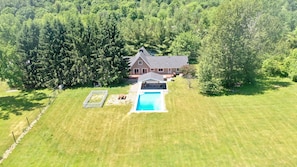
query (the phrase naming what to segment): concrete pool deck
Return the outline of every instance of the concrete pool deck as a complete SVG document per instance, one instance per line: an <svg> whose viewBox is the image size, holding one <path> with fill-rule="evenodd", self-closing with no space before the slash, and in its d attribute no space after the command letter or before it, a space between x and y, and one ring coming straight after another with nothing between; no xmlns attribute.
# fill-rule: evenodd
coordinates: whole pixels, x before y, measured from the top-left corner
<svg viewBox="0 0 297 167"><path fill-rule="evenodd" d="M131 85L130 91L134 93L134 100L132 102L132 107L129 113L127 114L136 113L161 113L168 112L167 108L166 110L165 98L165 94L168 93L168 90L153 89L147 90L141 90L140 85L141 87L141 82L139 82L132 86ZM161 110L137 110L137 104L139 99L139 95L145 92L161 92L161 99L162 97L161 104Z"/></svg>
<svg viewBox="0 0 297 167"><path fill-rule="evenodd" d="M135 82L137 83L132 83L129 90L128 94L124 95L127 97L123 100L120 100L118 99L119 95L111 95L108 97L106 102L105 105L116 105L127 104L132 103L133 106L134 104L134 102L137 96L137 92L139 87L139 83Z"/></svg>
<svg viewBox="0 0 297 167"><path fill-rule="evenodd" d="M146 90L140 90L140 84L142 83L136 82L132 82L128 94L124 94L126 95L126 99L124 100L120 100L118 99L119 95L109 95L104 105L119 105L128 104L132 104L132 107L128 114L135 113L161 113L168 112L166 108L165 101L165 95L167 92L168 91L163 91L159 89L153 90L154 89ZM148 110L136 111L137 104L140 92L151 92L153 91L158 92L162 91L162 106L162 110L157 111L153 110Z"/></svg>

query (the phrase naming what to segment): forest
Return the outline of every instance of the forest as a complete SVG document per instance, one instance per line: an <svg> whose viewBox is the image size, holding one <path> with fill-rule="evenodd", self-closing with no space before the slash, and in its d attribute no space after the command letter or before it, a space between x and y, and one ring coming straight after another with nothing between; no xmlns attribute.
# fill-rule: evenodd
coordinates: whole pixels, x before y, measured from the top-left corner
<svg viewBox="0 0 297 167"><path fill-rule="evenodd" d="M163 55L185 55L189 57L189 63L197 65L197 82L199 82L200 92L210 94L216 94L233 87L237 84L254 84L257 78L265 76L274 77L290 77L293 81L297 81L297 0L158 0L29 0L1 0L0 7L0 79L5 80L11 87L23 89L54 88L61 84L69 87L86 85L90 85L96 82L104 86L108 86L120 83L128 74L128 67L127 56L133 56L142 45L156 56Z"/></svg>

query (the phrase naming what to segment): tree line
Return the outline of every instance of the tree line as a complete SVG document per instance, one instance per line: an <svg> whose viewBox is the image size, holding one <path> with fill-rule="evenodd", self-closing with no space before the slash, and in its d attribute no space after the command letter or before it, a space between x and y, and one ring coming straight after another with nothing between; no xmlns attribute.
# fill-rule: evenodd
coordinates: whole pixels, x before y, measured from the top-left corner
<svg viewBox="0 0 297 167"><path fill-rule="evenodd" d="M245 84L254 84L260 75L273 76L281 76L294 78L297 73L296 64L297 30L297 0L276 0L272 2L268 0L240 0L236 1L222 0L130 0L123 1L115 0L110 1L102 0L21 0L4 0L0 5L0 78L7 80L11 86L22 86L27 88L51 87L61 84L72 86L88 84L99 81L103 86L118 83L127 75L127 61L124 57L134 55L140 47L145 46L153 55L188 55L190 64L198 64L198 79L201 93L215 94L231 88L238 83Z"/></svg>
<svg viewBox="0 0 297 167"><path fill-rule="evenodd" d="M20 68L14 68L20 71L14 76L15 84L20 83L26 88L55 88L59 85L72 86L98 84L105 86L118 83L128 75L128 61L123 57L127 55L124 49L124 43L117 27L117 19L115 15L111 14L101 18L97 23L90 20L84 26L79 18L71 17L63 21L57 18L53 18L41 24L30 21L23 25L17 40L16 54L20 57L12 63L15 64Z"/></svg>
<svg viewBox="0 0 297 167"><path fill-rule="evenodd" d="M297 28L289 23L293 20L287 17L289 12L282 9L286 3L283 1L274 1L273 3L264 0L260 1L254 0L239 0L237 1L231 1L220 5L217 10L217 16L214 20L214 23L209 32L204 39L204 44L202 50L202 55L200 59L199 74L199 80L201 92L208 94L217 94L222 92L226 89L232 88L239 84L254 84L259 76L263 75L272 76L289 76L293 78L297 75L296 56L289 51L297 48L294 45L292 48L292 41L288 41L287 35L291 28ZM286 61L286 67L282 67L284 75L280 72L278 73L273 70L280 67L276 64L271 64L270 59L274 60L278 57L284 57L278 61L282 64Z"/></svg>

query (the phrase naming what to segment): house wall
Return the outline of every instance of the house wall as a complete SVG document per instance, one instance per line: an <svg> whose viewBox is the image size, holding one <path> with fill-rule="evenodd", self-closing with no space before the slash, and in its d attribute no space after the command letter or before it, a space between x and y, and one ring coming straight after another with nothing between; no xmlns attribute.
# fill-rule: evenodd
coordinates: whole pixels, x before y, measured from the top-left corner
<svg viewBox="0 0 297 167"><path fill-rule="evenodd" d="M175 68L163 68L162 67L163 71L160 71L159 68L150 68L140 56L131 67L130 75L141 75L145 73L152 72L158 73L162 75L169 74L171 74L175 73L177 74L181 71L179 69ZM139 61L142 61L142 65L138 64ZM138 69L138 73L134 73L136 72L135 69ZM143 69L146 69L144 72Z"/></svg>
<svg viewBox="0 0 297 167"><path fill-rule="evenodd" d="M143 72L143 69L147 69L147 72L150 72L150 68L149 67L145 62L146 61L141 60L143 59L139 57L137 60L131 67L130 75L139 75L143 74L144 70ZM137 62L142 61L142 65L137 64L139 63ZM138 69L138 73L135 73L135 69Z"/></svg>
<svg viewBox="0 0 297 167"><path fill-rule="evenodd" d="M161 74L168 74L179 73L180 72L179 69L175 68L163 68L163 71L159 71L159 69L158 68L154 68L149 70L153 71L151 72L155 72Z"/></svg>

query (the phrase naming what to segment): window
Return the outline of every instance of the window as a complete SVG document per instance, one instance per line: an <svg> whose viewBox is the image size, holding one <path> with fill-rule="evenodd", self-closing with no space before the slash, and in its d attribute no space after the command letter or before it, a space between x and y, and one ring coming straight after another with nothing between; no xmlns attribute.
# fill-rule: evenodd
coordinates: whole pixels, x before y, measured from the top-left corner
<svg viewBox="0 0 297 167"><path fill-rule="evenodd" d="M157 70L159 71L157 72L161 72L165 71L161 68Z"/></svg>
<svg viewBox="0 0 297 167"><path fill-rule="evenodd" d="M134 74L139 74L139 69L137 68L134 69Z"/></svg>
<svg viewBox="0 0 297 167"><path fill-rule="evenodd" d="M143 63L143 61L142 60L138 60L138 65L142 65Z"/></svg>
<svg viewBox="0 0 297 167"><path fill-rule="evenodd" d="M143 75L144 74L148 72L148 69L147 68L143 68L142 71Z"/></svg>
<svg viewBox="0 0 297 167"><path fill-rule="evenodd" d="M154 69L151 69L151 71L154 71Z"/></svg>

